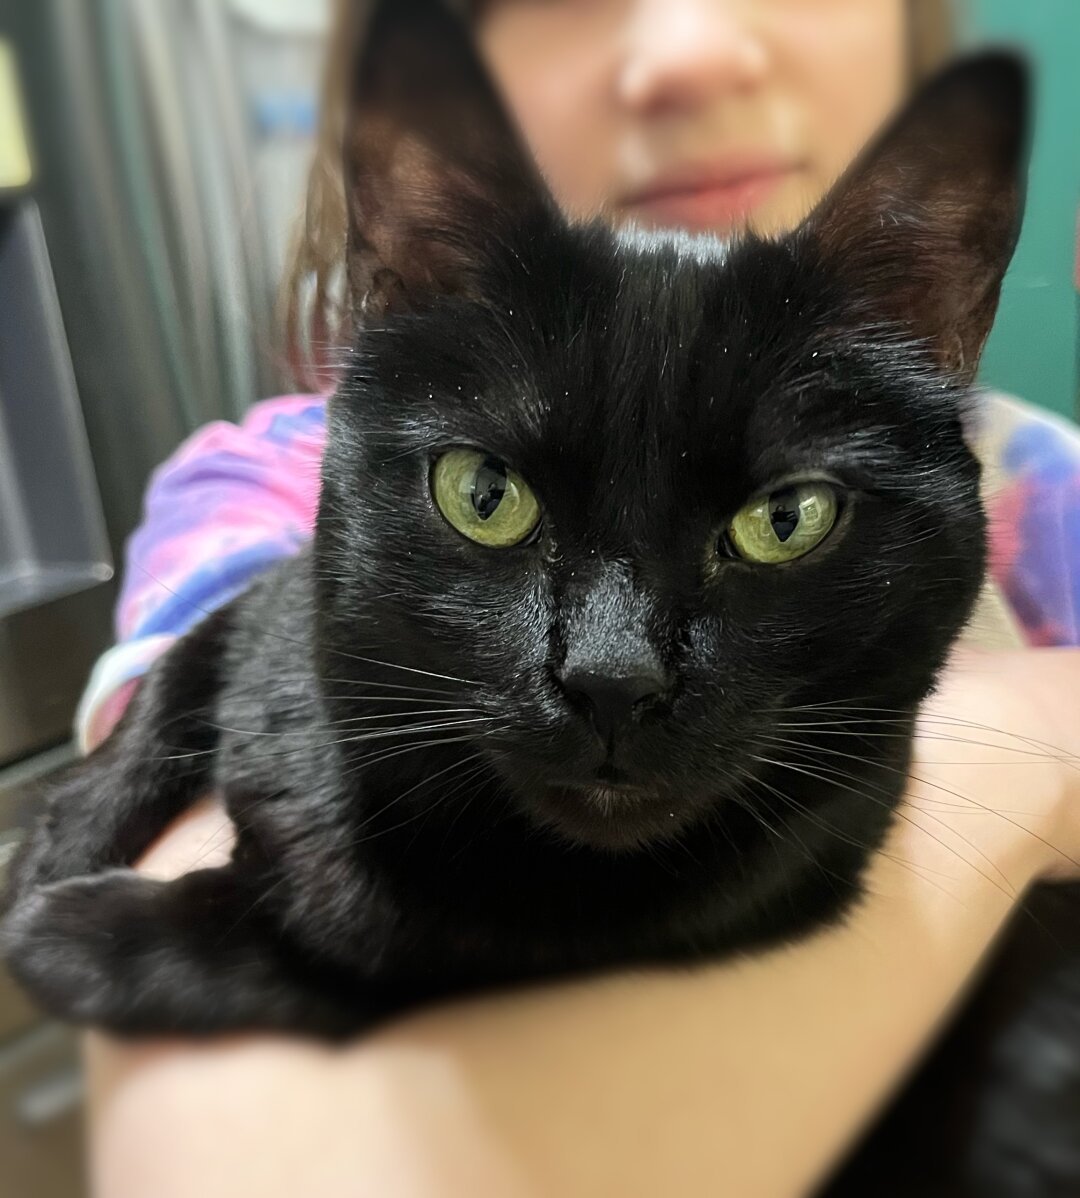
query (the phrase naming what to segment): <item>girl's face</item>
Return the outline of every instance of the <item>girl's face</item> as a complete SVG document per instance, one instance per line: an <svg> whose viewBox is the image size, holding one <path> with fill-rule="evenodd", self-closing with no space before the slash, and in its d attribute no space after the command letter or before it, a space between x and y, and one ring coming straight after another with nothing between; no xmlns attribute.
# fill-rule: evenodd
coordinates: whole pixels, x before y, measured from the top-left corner
<svg viewBox="0 0 1080 1198"><path fill-rule="evenodd" d="M490 63L558 199L572 215L608 214L612 220L721 233L746 225L762 233L779 233L797 224L901 100L907 85L905 0L493 0L481 18L480 35Z"/></svg>

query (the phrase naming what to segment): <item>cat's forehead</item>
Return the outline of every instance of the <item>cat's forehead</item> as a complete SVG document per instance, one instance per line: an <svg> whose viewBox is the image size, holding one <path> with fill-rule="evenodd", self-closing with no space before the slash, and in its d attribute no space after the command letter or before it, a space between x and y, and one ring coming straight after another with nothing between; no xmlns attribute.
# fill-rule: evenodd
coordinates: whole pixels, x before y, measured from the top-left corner
<svg viewBox="0 0 1080 1198"><path fill-rule="evenodd" d="M630 365L632 378L659 394L680 382L681 374L738 352L748 361L758 354L776 362L801 353L828 321L828 308L836 302L816 265L800 259L796 240L770 242L748 237L734 241L706 235L627 228L614 233L591 226L568 230L562 260L523 280L532 319L545 329L552 363L587 375L591 361L611 375ZM560 325L569 336L559 344ZM533 356L544 356L534 341Z"/></svg>
<svg viewBox="0 0 1080 1198"><path fill-rule="evenodd" d="M863 344L829 278L802 257L794 240L726 243L714 238L590 228L566 229L562 240L529 257L518 248L490 279L484 301L460 300L374 337L373 366L385 387L365 408L380 439L390 429L394 449L435 451L454 444L488 450L532 478L597 498L621 479L663 493L728 490L734 498L792 472L827 471L837 456L887 441L893 428L912 421L911 399L887 354Z"/></svg>
<svg viewBox="0 0 1080 1198"><path fill-rule="evenodd" d="M519 420L524 431L599 451L617 452L620 444L635 437L662 457L669 449L697 449L703 437L730 438L758 419L792 383L805 401L828 386L828 367L844 349L842 340L821 335L829 325L828 298L785 245L759 242L735 244L710 237L625 230L603 240L585 229L561 261L530 277L510 310L494 312L495 332L482 366L487 389L477 393L482 416Z"/></svg>

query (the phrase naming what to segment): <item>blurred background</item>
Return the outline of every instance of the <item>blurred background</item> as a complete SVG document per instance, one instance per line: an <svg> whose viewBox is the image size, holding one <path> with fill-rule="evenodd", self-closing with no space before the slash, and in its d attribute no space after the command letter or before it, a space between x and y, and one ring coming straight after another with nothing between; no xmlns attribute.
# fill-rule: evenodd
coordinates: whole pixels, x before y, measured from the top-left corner
<svg viewBox="0 0 1080 1198"><path fill-rule="evenodd" d="M114 566L138 515L148 474L192 429L215 418L236 419L252 401L289 389L275 302L292 228L299 213L313 141L327 0L0 0L0 872L15 848L17 810L35 783L74 755L68 741L74 707L94 658L109 644ZM1027 222L983 368L986 383L1063 414L1075 415L1080 401L1078 204L1080 194L1080 4L1075 0L967 0L967 42L1006 41L1028 46L1039 68L1040 111ZM0 976L0 1197L71 1198L80 1193L79 1144L80 1080L70 1035L38 1020Z"/></svg>
<svg viewBox="0 0 1080 1198"><path fill-rule="evenodd" d="M15 847L17 811L33 783L68 759L72 713L93 661L110 640L114 565L138 516L148 474L192 429L216 418L236 419L253 400L287 390L276 320L276 293L291 230L300 206L313 135L326 4L316 0L0 0L0 871ZM0 975L0 1194L5 1198L71 1198L80 1193L79 1080L71 1036L38 1020Z"/></svg>

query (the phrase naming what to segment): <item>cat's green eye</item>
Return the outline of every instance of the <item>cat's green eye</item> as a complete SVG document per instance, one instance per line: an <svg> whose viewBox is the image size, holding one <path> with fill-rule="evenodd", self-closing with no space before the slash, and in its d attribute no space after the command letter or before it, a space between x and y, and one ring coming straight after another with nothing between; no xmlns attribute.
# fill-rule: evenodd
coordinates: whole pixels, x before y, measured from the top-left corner
<svg viewBox="0 0 1080 1198"><path fill-rule="evenodd" d="M448 522L460 533L479 544L494 548L510 548L527 540L538 528L541 512L536 496L522 478L497 457L474 450L456 449L443 454L436 462L432 474L432 493L437 506Z"/></svg>
<svg viewBox="0 0 1080 1198"><path fill-rule="evenodd" d="M733 519L727 530L727 537L734 552L744 560L762 564L782 564L804 556L821 543L833 529L839 514L839 504L836 489L827 482L796 483L776 490L744 507Z"/></svg>

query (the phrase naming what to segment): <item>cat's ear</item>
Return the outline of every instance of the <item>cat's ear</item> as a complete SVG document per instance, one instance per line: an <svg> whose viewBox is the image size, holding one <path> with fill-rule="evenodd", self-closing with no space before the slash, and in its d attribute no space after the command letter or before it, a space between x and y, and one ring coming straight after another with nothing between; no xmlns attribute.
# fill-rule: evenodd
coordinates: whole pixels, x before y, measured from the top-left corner
<svg viewBox="0 0 1080 1198"><path fill-rule="evenodd" d="M359 34L344 133L344 172L348 213L348 274L354 309L361 319L422 304L437 296L474 293L486 252L534 216L554 211L553 201L478 55L469 28L439 0L379 0Z"/></svg>
<svg viewBox="0 0 1080 1198"><path fill-rule="evenodd" d="M964 382L972 381L995 315L1001 284L1016 245L1023 213L1027 167L1028 73L1020 58L995 51L964 60L932 80L850 168L802 226L832 264L865 297L870 314L898 324L926 342L940 366Z"/></svg>

